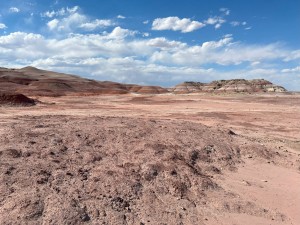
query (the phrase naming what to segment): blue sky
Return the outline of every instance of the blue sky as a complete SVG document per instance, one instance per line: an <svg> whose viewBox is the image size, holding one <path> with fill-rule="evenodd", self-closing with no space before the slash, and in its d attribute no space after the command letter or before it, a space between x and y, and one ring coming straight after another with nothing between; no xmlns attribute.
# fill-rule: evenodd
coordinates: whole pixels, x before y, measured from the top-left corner
<svg viewBox="0 0 300 225"><path fill-rule="evenodd" d="M153 0L88 0L2 0L0 4L0 67L22 67L30 65L44 69L75 74L98 80L110 80L120 82L172 86L183 81L196 81L207 82L218 79L246 78L244 79L264 78L284 86L290 90L300 90L300 0L254 0L250 1L232 0L212 0L208 1L194 0L165 0L161 1Z"/></svg>

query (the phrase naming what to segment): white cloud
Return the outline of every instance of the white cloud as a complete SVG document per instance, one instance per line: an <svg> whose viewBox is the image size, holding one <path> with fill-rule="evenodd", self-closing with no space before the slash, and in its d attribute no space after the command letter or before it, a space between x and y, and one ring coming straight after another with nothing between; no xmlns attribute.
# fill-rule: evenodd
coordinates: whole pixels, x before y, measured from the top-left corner
<svg viewBox="0 0 300 225"><path fill-rule="evenodd" d="M257 61L255 61L250 64L252 65L250 66L255 67L261 64L261 62Z"/></svg>
<svg viewBox="0 0 300 225"><path fill-rule="evenodd" d="M79 28L82 24L86 23L87 19L85 16L78 13L74 13L70 15L69 16L62 19L56 19L52 20L55 25L51 30L54 30L67 32L71 32L75 29ZM49 25L48 23L48 26L50 29Z"/></svg>
<svg viewBox="0 0 300 225"><path fill-rule="evenodd" d="M2 60L6 59L11 60L17 58L28 58L28 60L35 60L40 57L44 58L59 57L67 59L73 58L108 57L141 57L154 63L158 62L167 64L196 67L207 64L236 65L245 62L249 63L285 59L290 55L290 51L285 50L276 44L258 46L252 45L244 45L240 43L234 42L231 35L225 35L221 40L204 42L200 45L189 45L186 43L167 39L163 37L148 39L133 38L138 32L117 27L110 33L84 35L82 34L74 34L60 40L54 39L48 39L38 34L31 34L19 32L14 33L4 36L0 36L0 45L2 50L11 51L10 55L3 56ZM30 53L31 57L26 57ZM133 37L128 40L127 37Z"/></svg>
<svg viewBox="0 0 300 225"><path fill-rule="evenodd" d="M1 23L0 24L0 29L6 29L7 27L5 24Z"/></svg>
<svg viewBox="0 0 300 225"><path fill-rule="evenodd" d="M222 24L226 22L226 20L220 17L211 17L204 21L205 24L210 25L214 25L215 29L217 29L221 28Z"/></svg>
<svg viewBox="0 0 300 225"><path fill-rule="evenodd" d="M117 18L120 19L126 19L126 17L122 15L118 15Z"/></svg>
<svg viewBox="0 0 300 225"><path fill-rule="evenodd" d="M14 33L4 36L0 36L0 46L7 51L11 51L11 55L5 55L9 61L15 58L23 58L23 54L33 52L32 57L27 60L35 60L42 55L45 59L53 56L60 57L67 59L73 57L77 58L102 57L141 57L154 63L159 57L159 62L169 64L176 66L180 65L185 66L201 66L207 64L236 65L246 61L250 63L284 59L290 56L290 51L284 49L280 46L276 44L264 45L246 45L233 41L232 35L225 35L222 39L215 41L209 41L205 42L200 45L189 45L186 43L167 39L163 37L148 39L133 38L138 32L117 27L110 33L84 35L82 34L74 34L60 40L54 39L48 39L38 34L31 34L19 32ZM128 40L127 37L133 37Z"/></svg>
<svg viewBox="0 0 300 225"><path fill-rule="evenodd" d="M150 39L147 43L148 46L154 47L162 49L173 49L175 51L176 49L186 47L186 44L181 42L176 41L172 41L165 39L167 38L162 37L158 38Z"/></svg>
<svg viewBox="0 0 300 225"><path fill-rule="evenodd" d="M101 28L111 26L115 25L113 24L115 23L111 20L102 20L96 19L96 20L89 22L84 23L79 26L80 28L84 28L84 29L92 31L93 30L98 29L96 28Z"/></svg>
<svg viewBox="0 0 300 225"><path fill-rule="evenodd" d="M246 26L247 24L247 22L243 21L244 22L237 21L233 21L229 23L231 24L231 26L235 27L239 26L243 25L241 26Z"/></svg>
<svg viewBox="0 0 300 225"><path fill-rule="evenodd" d="M219 21L219 17L212 17L208 18L205 22L206 24L211 25L217 24Z"/></svg>
<svg viewBox="0 0 300 225"><path fill-rule="evenodd" d="M104 20L100 19L91 20L85 15L80 13L78 8L80 7L76 6L72 8L63 8L57 11L47 12L42 15L47 17L52 18L56 16L60 17L50 20L47 24L49 30L59 32L75 32L76 30L80 30L93 31L99 28L102 28L112 26L116 24L111 20L105 19Z"/></svg>
<svg viewBox="0 0 300 225"><path fill-rule="evenodd" d="M265 63L274 62L289 60L299 60L300 50L291 51L275 43L267 45L252 45L235 42L232 35L226 35L220 39L192 45L180 41L170 40L164 37L148 38L135 37L139 32L117 27L111 32L104 32L100 34L74 34L58 39L45 37L38 34L16 32L8 35L0 36L0 64L6 66L20 66L31 65L46 69L84 75L88 74L97 79L136 83L161 84L170 85L186 80L193 80L208 81L216 79L247 78L264 78L282 82L280 77L291 78L294 73L299 74L299 67L284 70L274 63L273 66L264 67ZM243 70L234 67L242 63L246 65ZM294 85L287 82L285 85Z"/></svg>
<svg viewBox="0 0 300 225"><path fill-rule="evenodd" d="M82 24L87 22L87 17L79 13L79 8L80 7L77 6L70 8L62 8L56 11L48 11L42 14L43 17L53 18L54 17L60 17L50 20L47 24L49 30L54 31L61 31L70 32L74 29L78 28Z"/></svg>
<svg viewBox="0 0 300 225"><path fill-rule="evenodd" d="M300 66L296 66L298 67L286 69L282 69L281 72L286 73L296 73L294 72L300 73Z"/></svg>
<svg viewBox="0 0 300 225"><path fill-rule="evenodd" d="M57 14L53 11L49 12L51 11L46 11L48 12L42 13L43 18L44 17L47 17L51 18L55 16Z"/></svg>
<svg viewBox="0 0 300 225"><path fill-rule="evenodd" d="M233 38L229 35L227 35L218 41L211 41L205 42L201 45L197 45L191 46L185 48L179 49L173 52L169 51L160 51L155 53L151 58L153 62L159 62L164 61L170 64L177 65L196 66L208 64L217 64L225 66L233 65L238 65L242 63L251 63L257 61L268 61L278 59L284 59L289 53L285 49L285 51L276 44L264 45L260 46L252 45L244 45L237 42L233 42Z"/></svg>
<svg viewBox="0 0 300 225"><path fill-rule="evenodd" d="M47 23L48 28L51 30L52 30L56 29L59 23L59 20L58 19L54 19L50 21Z"/></svg>
<svg viewBox="0 0 300 225"><path fill-rule="evenodd" d="M77 12L79 10L79 6L75 6L71 8L68 8L67 6L66 11L71 14Z"/></svg>
<svg viewBox="0 0 300 225"><path fill-rule="evenodd" d="M49 17L47 18L60 17L65 16L69 14L72 14L79 11L80 8L77 6L75 6L71 8L66 7L68 8L62 8L58 10L54 11L55 10L49 11L47 11L41 14L42 17Z"/></svg>
<svg viewBox="0 0 300 225"><path fill-rule="evenodd" d="M107 35L107 38L110 39L123 39L129 36L133 36L138 33L136 31L132 31L127 29L122 29L121 27L117 27L115 28L114 28L112 32Z"/></svg>
<svg viewBox="0 0 300 225"><path fill-rule="evenodd" d="M289 61L293 60L300 59L300 50L294 50L296 51L291 51L289 55L283 60L285 61Z"/></svg>
<svg viewBox="0 0 300 225"><path fill-rule="evenodd" d="M227 8L220 8L220 12L223 12L226 16L230 15L230 10Z"/></svg>
<svg viewBox="0 0 300 225"><path fill-rule="evenodd" d="M16 7L11 7L9 10L10 13L19 13L20 11L20 9Z"/></svg>
<svg viewBox="0 0 300 225"><path fill-rule="evenodd" d="M222 25L220 24L216 24L215 27L215 29L217 29L221 28Z"/></svg>
<svg viewBox="0 0 300 225"><path fill-rule="evenodd" d="M143 21L143 24L148 24L149 22L149 20L145 20L147 21Z"/></svg>
<svg viewBox="0 0 300 225"><path fill-rule="evenodd" d="M233 21L229 23L231 24L231 25L235 27L240 25L240 22L238 21Z"/></svg>
<svg viewBox="0 0 300 225"><path fill-rule="evenodd" d="M195 30L199 29L205 26L206 25L198 21L192 21L191 19L187 18L180 19L179 17L167 17L165 18L158 18L154 20L152 26L152 30L167 30L180 31L183 33L191 32Z"/></svg>

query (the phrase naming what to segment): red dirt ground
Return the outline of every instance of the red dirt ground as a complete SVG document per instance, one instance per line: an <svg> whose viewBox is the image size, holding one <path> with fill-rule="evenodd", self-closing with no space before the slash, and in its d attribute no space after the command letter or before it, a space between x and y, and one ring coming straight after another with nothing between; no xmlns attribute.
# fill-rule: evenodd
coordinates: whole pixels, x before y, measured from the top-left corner
<svg viewBox="0 0 300 225"><path fill-rule="evenodd" d="M0 224L177 224L300 224L299 212L300 208L300 109L300 95L295 94L225 95L193 94L187 95L138 95L124 95L44 97L36 97L41 102L33 107L0 107Z"/></svg>

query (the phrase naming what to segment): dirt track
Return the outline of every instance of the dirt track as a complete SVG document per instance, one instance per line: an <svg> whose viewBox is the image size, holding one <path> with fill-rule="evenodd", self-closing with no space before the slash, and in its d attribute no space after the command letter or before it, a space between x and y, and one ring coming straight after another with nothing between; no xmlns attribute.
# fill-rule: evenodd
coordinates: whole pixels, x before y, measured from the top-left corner
<svg viewBox="0 0 300 225"><path fill-rule="evenodd" d="M298 188L300 184L300 95L241 95L213 96L204 95L149 95L95 96L83 97L71 96L56 98L39 98L44 104L26 108L0 107L0 180L0 218L1 224L186 224L299 224L300 192Z"/></svg>

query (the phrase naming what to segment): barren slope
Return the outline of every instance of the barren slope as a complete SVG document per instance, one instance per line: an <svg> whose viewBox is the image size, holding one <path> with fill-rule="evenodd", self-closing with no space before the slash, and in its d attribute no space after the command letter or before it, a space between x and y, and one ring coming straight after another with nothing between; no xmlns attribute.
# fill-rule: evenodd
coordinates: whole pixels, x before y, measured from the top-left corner
<svg viewBox="0 0 300 225"><path fill-rule="evenodd" d="M42 70L32 67L26 67L21 69L14 69L0 68L0 89L5 92L21 93L30 96L52 96L75 95L86 95L109 94L124 94L132 92L137 93L145 93L156 94L165 93L168 91L164 88L153 86L145 86L121 84L120 83L104 81L104 82L81 78L82 77L65 74Z"/></svg>

